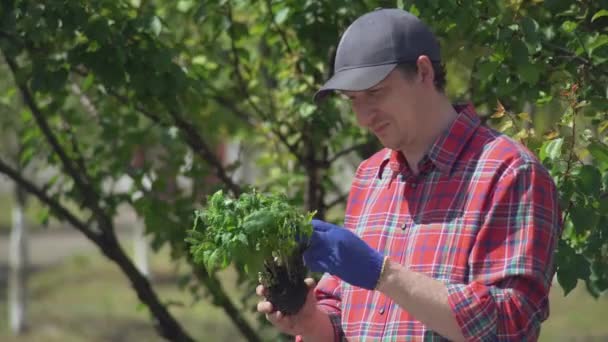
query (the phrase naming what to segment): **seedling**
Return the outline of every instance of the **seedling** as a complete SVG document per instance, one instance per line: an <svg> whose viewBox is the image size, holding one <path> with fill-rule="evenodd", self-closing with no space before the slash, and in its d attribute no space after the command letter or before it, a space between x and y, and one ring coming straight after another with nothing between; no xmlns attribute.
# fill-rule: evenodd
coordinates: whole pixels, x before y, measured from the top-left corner
<svg viewBox="0 0 608 342"><path fill-rule="evenodd" d="M206 208L195 211L194 227L190 231L187 240L190 244L190 250L196 263L201 264L210 272L225 268L232 264L260 282L267 290L267 298L276 309L287 315L296 313L304 304L308 290L304 280L308 271L303 262L302 254L305 246L297 241L303 241L313 233L311 223L314 213L303 213L294 206L289 204L286 197L280 194L265 194L252 190L241 195L237 198L230 198L220 190L208 198Z"/></svg>

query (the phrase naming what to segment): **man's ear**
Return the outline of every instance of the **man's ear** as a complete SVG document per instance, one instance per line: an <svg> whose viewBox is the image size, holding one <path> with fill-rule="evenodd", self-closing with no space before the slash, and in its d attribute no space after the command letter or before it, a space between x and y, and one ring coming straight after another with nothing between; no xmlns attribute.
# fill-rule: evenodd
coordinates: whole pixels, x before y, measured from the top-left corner
<svg viewBox="0 0 608 342"><path fill-rule="evenodd" d="M433 67L432 63L429 58L425 55L421 55L417 60L417 70L418 76L422 83L431 87L434 87L434 82L435 76Z"/></svg>

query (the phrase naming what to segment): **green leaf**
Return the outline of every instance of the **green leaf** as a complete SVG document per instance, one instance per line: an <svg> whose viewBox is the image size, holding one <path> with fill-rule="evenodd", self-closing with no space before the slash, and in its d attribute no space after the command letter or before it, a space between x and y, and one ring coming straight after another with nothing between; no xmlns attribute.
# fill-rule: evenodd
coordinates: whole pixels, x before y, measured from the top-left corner
<svg viewBox="0 0 608 342"><path fill-rule="evenodd" d="M240 232L237 236L237 240L241 242L244 246L248 246L249 245L248 243L247 236L245 234L241 233Z"/></svg>
<svg viewBox="0 0 608 342"><path fill-rule="evenodd" d="M302 104L299 109L299 113L301 117L306 118L310 117L311 115L315 113L317 107L315 105L309 104Z"/></svg>
<svg viewBox="0 0 608 342"><path fill-rule="evenodd" d="M592 165L584 165L581 169L577 177L577 182L580 187L582 191L588 194L598 195L601 189L602 182L601 175L600 171L596 167Z"/></svg>
<svg viewBox="0 0 608 342"><path fill-rule="evenodd" d="M591 273L589 261L582 255L577 253L566 241L560 239L556 259L558 268L557 271L557 278L560 285L563 288L565 296L573 290L576 286L578 279L586 280L589 279Z"/></svg>
<svg viewBox="0 0 608 342"><path fill-rule="evenodd" d="M50 216L50 209L46 207L45 207L43 208L42 208L38 211L36 216L37 222L43 226L47 227L49 222Z"/></svg>
<svg viewBox="0 0 608 342"><path fill-rule="evenodd" d="M608 167L608 146L604 144L597 140L593 140L587 147L590 153L596 161L598 165L602 171L606 170Z"/></svg>
<svg viewBox="0 0 608 342"><path fill-rule="evenodd" d="M564 31L568 33L570 33L574 31L578 26L579 25L575 22L569 21L565 21L561 26Z"/></svg>
<svg viewBox="0 0 608 342"><path fill-rule="evenodd" d="M161 21L158 16L153 16L150 23L150 28L154 34L154 35L159 36L162 30L162 25Z"/></svg>
<svg viewBox="0 0 608 342"><path fill-rule="evenodd" d="M27 146L21 151L20 158L20 165L24 166L28 165L35 153L37 149L35 146Z"/></svg>
<svg viewBox="0 0 608 342"><path fill-rule="evenodd" d="M512 54L514 62L519 65L522 64L528 64L529 62L528 53L528 49L522 41L518 40L512 43Z"/></svg>
<svg viewBox="0 0 608 342"><path fill-rule="evenodd" d="M96 76L92 73L91 73L89 74L88 74L83 83L82 87L82 91L88 91L93 83L94 83L95 77Z"/></svg>
<svg viewBox="0 0 608 342"><path fill-rule="evenodd" d="M524 36L526 42L530 48L530 52L536 52L541 48L540 44L539 31L539 25L537 21L529 16L527 16L522 19L521 25Z"/></svg>
<svg viewBox="0 0 608 342"><path fill-rule="evenodd" d="M415 4L412 4L409 9L408 12L409 12L413 15L418 17L419 15L420 17L420 11Z"/></svg>
<svg viewBox="0 0 608 342"><path fill-rule="evenodd" d="M601 17L608 16L608 10L604 9L602 9L594 14L591 20L591 22L593 22L599 18Z"/></svg>
<svg viewBox="0 0 608 342"><path fill-rule="evenodd" d="M596 227L599 220L599 216L595 209L578 204L576 204L570 209L572 222L575 230L579 235L586 231L594 229Z"/></svg>
<svg viewBox="0 0 608 342"><path fill-rule="evenodd" d="M285 21L288 17L290 10L290 8L288 7L284 7L275 14L275 22L280 25L281 24L285 22Z"/></svg>
<svg viewBox="0 0 608 342"><path fill-rule="evenodd" d="M499 64L495 62L491 61L486 61L481 63L480 63L477 68L477 72L479 79L484 80L490 79L494 73L495 73L499 66Z"/></svg>
<svg viewBox="0 0 608 342"><path fill-rule="evenodd" d="M562 155L563 138L558 138L551 140L547 141L542 145L540 150L539 157L541 161L545 161L547 159L552 160L556 160Z"/></svg>
<svg viewBox="0 0 608 342"><path fill-rule="evenodd" d="M522 64L520 64L517 68L519 76L527 83L531 85L535 85L538 81L540 76L540 72L539 67L531 63L526 63Z"/></svg>
<svg viewBox="0 0 608 342"><path fill-rule="evenodd" d="M212 271L216 269L222 259L223 259L221 254L222 254L220 250L215 250L210 254L206 261L206 266L207 270L211 272Z"/></svg>
<svg viewBox="0 0 608 342"><path fill-rule="evenodd" d="M593 54L594 51L599 48L607 44L608 44L608 35L602 34L603 35L598 35L591 39L587 45L587 48L589 52L589 54Z"/></svg>
<svg viewBox="0 0 608 342"><path fill-rule="evenodd" d="M599 212L604 213L608 212L608 197L604 197L606 198L601 198L600 201L599 208Z"/></svg>
<svg viewBox="0 0 608 342"><path fill-rule="evenodd" d="M576 287L578 279L575 273L569 268L565 266L559 265L561 266L557 271L557 279L560 285L564 291L564 296L566 296Z"/></svg>
<svg viewBox="0 0 608 342"><path fill-rule="evenodd" d="M566 178L566 179L558 183L559 193L560 194L559 199L559 203L562 208L567 208L569 205L571 199L575 189L575 187L574 183L571 178Z"/></svg>

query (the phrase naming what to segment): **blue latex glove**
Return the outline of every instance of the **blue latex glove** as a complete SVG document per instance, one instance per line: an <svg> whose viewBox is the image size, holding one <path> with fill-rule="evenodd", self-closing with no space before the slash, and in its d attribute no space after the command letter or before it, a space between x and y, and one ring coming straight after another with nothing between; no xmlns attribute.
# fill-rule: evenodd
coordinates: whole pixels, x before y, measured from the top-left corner
<svg viewBox="0 0 608 342"><path fill-rule="evenodd" d="M359 237L349 230L320 220L311 220L314 229L304 253L304 260L307 267L314 272L326 272L336 276L354 286L372 290L376 287L381 272L384 256L372 248Z"/></svg>

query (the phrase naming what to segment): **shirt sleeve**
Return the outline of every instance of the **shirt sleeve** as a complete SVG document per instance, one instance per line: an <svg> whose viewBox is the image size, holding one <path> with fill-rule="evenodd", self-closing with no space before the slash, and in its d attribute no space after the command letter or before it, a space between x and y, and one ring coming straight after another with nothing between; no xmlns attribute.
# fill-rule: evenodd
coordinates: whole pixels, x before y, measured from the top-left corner
<svg viewBox="0 0 608 342"><path fill-rule="evenodd" d="M541 323L548 317L548 294L554 272L553 255L561 229L561 216L556 188L549 174L537 163L521 163L505 171L497 183L494 193L487 198L487 209L469 257L470 284L448 284L448 301L464 336L469 341L535 341L538 337Z"/></svg>
<svg viewBox="0 0 608 342"><path fill-rule="evenodd" d="M341 279L326 273L322 277L314 290L317 301L317 305L319 309L327 313L330 319L334 332L334 341L344 341L344 334L341 325ZM296 336L295 341L303 341L302 336Z"/></svg>

